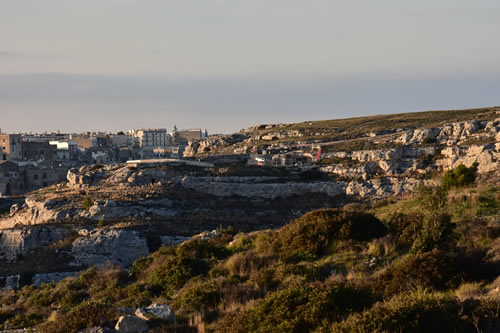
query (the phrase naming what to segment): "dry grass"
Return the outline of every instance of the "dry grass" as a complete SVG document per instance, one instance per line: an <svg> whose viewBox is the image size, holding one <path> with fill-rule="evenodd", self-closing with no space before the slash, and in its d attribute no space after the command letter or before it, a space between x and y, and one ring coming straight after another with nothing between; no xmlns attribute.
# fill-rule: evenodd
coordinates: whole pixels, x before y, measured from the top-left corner
<svg viewBox="0 0 500 333"><path fill-rule="evenodd" d="M482 288L480 284L475 282L473 283L465 283L460 286L455 292L455 294L462 302L468 299L477 299L481 297L484 293Z"/></svg>

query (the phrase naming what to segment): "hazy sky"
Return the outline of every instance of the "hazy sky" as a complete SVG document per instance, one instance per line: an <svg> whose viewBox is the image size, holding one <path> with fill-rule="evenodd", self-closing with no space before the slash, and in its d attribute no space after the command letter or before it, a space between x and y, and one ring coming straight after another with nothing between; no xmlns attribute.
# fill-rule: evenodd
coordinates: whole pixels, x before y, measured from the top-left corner
<svg viewBox="0 0 500 333"><path fill-rule="evenodd" d="M303 121L383 113L500 105L500 0L379 0L80 0L0 0L0 128L5 131L78 130L124 130L135 127L206 127L211 132L229 132L258 123Z"/></svg>

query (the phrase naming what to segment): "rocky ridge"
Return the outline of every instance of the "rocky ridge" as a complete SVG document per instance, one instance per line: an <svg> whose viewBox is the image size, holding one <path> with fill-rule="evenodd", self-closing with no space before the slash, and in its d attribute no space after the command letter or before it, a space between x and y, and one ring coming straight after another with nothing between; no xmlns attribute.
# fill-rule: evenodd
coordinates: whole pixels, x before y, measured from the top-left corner
<svg viewBox="0 0 500 333"><path fill-rule="evenodd" d="M414 191L419 185L436 182L425 175L455 167L461 163L470 166L477 162L478 174L498 174L500 159L500 119L489 121L469 121L446 124L440 127L392 132L390 137L379 138L375 136L374 140L393 140L402 147L326 153L321 158L334 161L316 168L325 176L314 180L302 179L299 174L305 170L289 172L286 177L271 175L214 175L213 171L200 167L172 166L147 167L124 165L82 167L68 172L66 185L61 185L46 195L37 191L20 203L12 205L9 215L0 220L0 262L12 262L38 248L53 244L76 232L78 236L72 240L70 252L71 263L76 269L110 261L125 267L130 266L134 260L147 255L152 248L148 237L153 233L156 244L177 245L198 232L218 226L224 215L234 225L252 220L261 223L251 228L264 227L267 220L283 221L310 209L335 206L362 199L375 200ZM253 138L245 133L228 136L211 138L188 147L193 154L215 147L233 147ZM33 283L56 280L72 272L53 273L33 277ZM173 233L158 229L171 225L172 231L185 226L187 233ZM5 279L5 285L16 286L20 277L10 276ZM82 202L87 197L92 202L88 207L83 207ZM286 135L300 136L299 132L285 132Z"/></svg>

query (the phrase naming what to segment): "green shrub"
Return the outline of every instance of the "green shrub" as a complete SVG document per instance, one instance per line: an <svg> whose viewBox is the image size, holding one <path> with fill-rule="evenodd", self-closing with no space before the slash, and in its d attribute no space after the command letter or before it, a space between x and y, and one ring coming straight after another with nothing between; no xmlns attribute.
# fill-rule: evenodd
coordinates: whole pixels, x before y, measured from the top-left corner
<svg viewBox="0 0 500 333"><path fill-rule="evenodd" d="M76 332L81 329L90 327L110 325L116 321L117 315L110 304L108 305L91 301L87 301L81 303L66 313L61 315L58 315L55 322L48 322L38 328L41 333L65 333Z"/></svg>
<svg viewBox="0 0 500 333"><path fill-rule="evenodd" d="M340 285L331 286L321 285L299 284L289 288L269 294L254 307L235 315L229 315L220 321L217 328L216 332L309 332L326 320L337 320L352 311L358 311L371 303L371 297L365 292Z"/></svg>
<svg viewBox="0 0 500 333"><path fill-rule="evenodd" d="M87 196L83 199L82 204L82 206L83 208L88 210L89 209L93 206L93 202L91 198L88 196Z"/></svg>
<svg viewBox="0 0 500 333"><path fill-rule="evenodd" d="M375 291L384 290L385 295L392 295L402 291L409 290L418 286L440 290L445 290L446 288L455 287L460 281L460 276L456 266L456 255L450 254L434 249L432 251L417 255L410 255L397 262L388 268L379 278L374 287Z"/></svg>
<svg viewBox="0 0 500 333"><path fill-rule="evenodd" d="M457 332L457 323L461 321L460 313L461 308L457 299L453 297L443 297L431 296L417 297L414 295L402 295L395 297L389 301L375 304L372 308L361 313L351 315L349 318L339 323L335 323L323 332L414 332Z"/></svg>
<svg viewBox="0 0 500 333"><path fill-rule="evenodd" d="M452 188L457 188L466 186L471 184L475 182L478 164L476 162L469 168L462 164L460 164L453 170L447 170L444 175L441 183L441 187L446 191Z"/></svg>
<svg viewBox="0 0 500 333"><path fill-rule="evenodd" d="M420 226L414 230L415 236L411 249L412 253L422 253L430 251L435 248L446 250L454 250L456 243L453 231L456 226L452 221L447 209L447 193L441 188L436 186L432 187L423 186L419 188L417 199L422 217Z"/></svg>
<svg viewBox="0 0 500 333"><path fill-rule="evenodd" d="M152 270L148 274L145 281L151 286L154 293L157 294L164 293L171 294L182 287L187 281L196 276L208 272L208 264L202 261L190 258L178 257L171 257L161 262L159 265L153 265Z"/></svg>
<svg viewBox="0 0 500 333"><path fill-rule="evenodd" d="M406 250L410 249L414 242L417 236L418 231L421 229L423 222L424 218L423 214L419 213L412 212L408 213L402 213L398 212L390 215L387 221L389 233L395 239L397 247L400 249Z"/></svg>
<svg viewBox="0 0 500 333"><path fill-rule="evenodd" d="M240 233L235 236L233 241L231 243L230 248L231 250L236 252L241 251L245 251L251 248L254 244L254 240L250 237L244 233Z"/></svg>
<svg viewBox="0 0 500 333"><path fill-rule="evenodd" d="M176 300L175 299L174 307L183 310L181 311L196 312L194 311L205 312L211 309L214 309L220 301L220 293L216 284L213 280L205 282L195 283L184 290Z"/></svg>
<svg viewBox="0 0 500 333"><path fill-rule="evenodd" d="M385 235L386 229L384 225L374 216L368 213L335 209L325 209L323 210L318 210L308 213L291 223L282 228L279 232L274 235L272 242L272 247L275 253L283 257L288 258L295 256L319 256L329 253L335 249L336 242L345 240L368 241Z"/></svg>
<svg viewBox="0 0 500 333"><path fill-rule="evenodd" d="M143 257L136 260L134 262L130 268L130 273L135 276L138 276L140 273L145 271L147 267L149 267L153 261L153 258L150 256L146 257Z"/></svg>
<svg viewBox="0 0 500 333"><path fill-rule="evenodd" d="M142 280L151 287L152 292L157 295L163 293L170 295L182 287L187 281L196 276L201 275L205 275L209 272L211 267L220 259L227 257L230 253L224 244L219 244L216 238L211 240L191 240L174 247L162 247L150 257L138 260L132 265L131 272L136 276L142 271Z"/></svg>
<svg viewBox="0 0 500 333"><path fill-rule="evenodd" d="M32 327L40 323L43 317L41 315L32 313L28 314L22 314L18 313L13 317L7 319L4 323L0 324L0 329L5 330L19 329Z"/></svg>

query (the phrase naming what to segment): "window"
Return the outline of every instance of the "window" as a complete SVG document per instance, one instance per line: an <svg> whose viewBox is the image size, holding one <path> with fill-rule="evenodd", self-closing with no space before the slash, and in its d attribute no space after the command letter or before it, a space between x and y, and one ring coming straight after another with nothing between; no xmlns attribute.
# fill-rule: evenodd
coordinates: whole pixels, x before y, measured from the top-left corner
<svg viewBox="0 0 500 333"><path fill-rule="evenodd" d="M47 177L46 173L44 172L42 176L43 179L46 179Z"/></svg>
<svg viewBox="0 0 500 333"><path fill-rule="evenodd" d="M38 180L38 174L34 174L34 180Z"/></svg>

